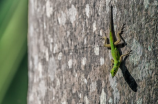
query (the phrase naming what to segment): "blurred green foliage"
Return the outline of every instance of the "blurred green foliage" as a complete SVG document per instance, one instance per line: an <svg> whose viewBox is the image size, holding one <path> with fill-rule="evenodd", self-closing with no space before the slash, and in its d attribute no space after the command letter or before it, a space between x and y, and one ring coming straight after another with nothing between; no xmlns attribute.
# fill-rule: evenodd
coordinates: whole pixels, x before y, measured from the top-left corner
<svg viewBox="0 0 158 104"><path fill-rule="evenodd" d="M27 65L28 67L27 60L27 41L28 13L28 1L26 0L0 0L0 104L27 104L27 96L28 78L27 73L28 75L28 71Z"/></svg>

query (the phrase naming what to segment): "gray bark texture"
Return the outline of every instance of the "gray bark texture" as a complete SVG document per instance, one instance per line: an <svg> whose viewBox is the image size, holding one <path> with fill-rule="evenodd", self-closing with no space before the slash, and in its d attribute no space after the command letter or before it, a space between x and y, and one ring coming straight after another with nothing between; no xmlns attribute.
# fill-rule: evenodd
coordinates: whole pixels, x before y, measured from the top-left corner
<svg viewBox="0 0 158 104"><path fill-rule="evenodd" d="M158 30L158 0L129 0L125 1L121 0L58 0L29 0L29 17L28 40L29 66L29 81L28 100L28 104L158 104ZM125 57L117 73L113 79L110 74L111 66L111 60L112 58L110 49L103 47L103 42L100 38L104 36L109 37L110 13L110 9L111 3L113 6L113 15L115 34L121 29L122 25L125 24L122 37L127 44L119 46L120 53L124 54L131 50L133 51L129 57Z"/></svg>

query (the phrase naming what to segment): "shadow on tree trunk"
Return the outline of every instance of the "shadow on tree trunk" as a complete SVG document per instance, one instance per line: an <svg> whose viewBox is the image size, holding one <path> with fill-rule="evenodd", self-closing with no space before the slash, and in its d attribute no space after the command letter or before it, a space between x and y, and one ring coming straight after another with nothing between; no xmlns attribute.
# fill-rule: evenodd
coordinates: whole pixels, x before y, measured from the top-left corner
<svg viewBox="0 0 158 104"><path fill-rule="evenodd" d="M128 84L131 89L135 92L137 92L137 84L134 78L132 77L127 68L125 65L125 60L126 60L128 56L127 55L122 63L121 62L120 68L123 74L123 76L125 80Z"/></svg>

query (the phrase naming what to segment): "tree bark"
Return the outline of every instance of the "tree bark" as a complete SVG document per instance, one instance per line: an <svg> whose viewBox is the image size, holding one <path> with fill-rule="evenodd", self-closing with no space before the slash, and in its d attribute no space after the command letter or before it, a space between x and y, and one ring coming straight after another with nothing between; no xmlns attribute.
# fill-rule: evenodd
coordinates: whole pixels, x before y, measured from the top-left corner
<svg viewBox="0 0 158 104"><path fill-rule="evenodd" d="M158 103L158 54L158 1L156 0L135 0L125 1L95 0L29 0L29 27L28 31L29 77L28 104L154 104ZM100 38L104 36L109 37L110 13L110 6L113 5L113 15L115 34L121 29L122 25L126 23L122 36L123 40L128 44L120 45L119 49L121 54L124 54L131 50L133 51L130 56L125 58L114 78L112 78L110 74L111 66L111 51L105 47L103 47L103 42Z"/></svg>

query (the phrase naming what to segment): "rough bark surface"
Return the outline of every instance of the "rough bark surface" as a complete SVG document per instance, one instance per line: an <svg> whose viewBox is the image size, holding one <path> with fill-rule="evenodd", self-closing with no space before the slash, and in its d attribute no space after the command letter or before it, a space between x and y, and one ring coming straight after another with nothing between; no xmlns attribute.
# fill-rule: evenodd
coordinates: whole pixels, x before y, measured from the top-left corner
<svg viewBox="0 0 158 104"><path fill-rule="evenodd" d="M158 0L130 0L124 1L120 0L116 1L104 0L29 0L29 28L28 32L29 64L29 81L28 104L158 104L158 38ZM123 47L119 48L121 53L123 54L132 49L132 54L128 57L126 57L114 79L111 77L110 72L111 56L110 49L103 47L103 43L99 38L105 36L109 37L109 23L110 5L113 4L114 25L116 33L125 22L124 32L122 36L127 44Z"/></svg>

